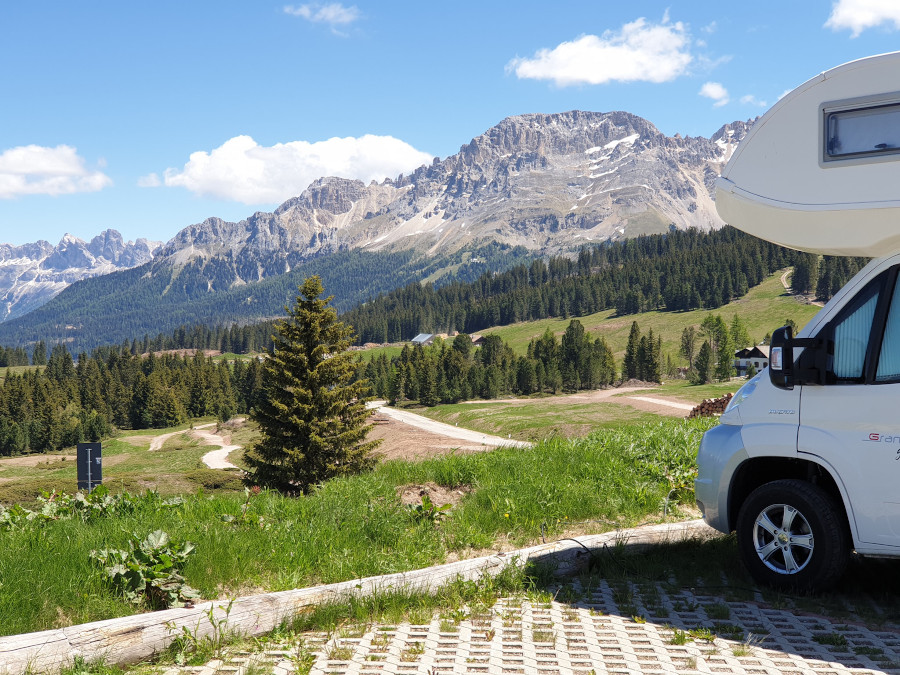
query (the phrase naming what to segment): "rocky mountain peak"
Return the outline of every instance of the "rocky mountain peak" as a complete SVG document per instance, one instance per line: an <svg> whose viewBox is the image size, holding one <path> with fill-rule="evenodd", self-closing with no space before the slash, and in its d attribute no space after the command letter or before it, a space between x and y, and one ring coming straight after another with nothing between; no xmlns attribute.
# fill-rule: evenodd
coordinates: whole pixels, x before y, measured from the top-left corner
<svg viewBox="0 0 900 675"><path fill-rule="evenodd" d="M739 121L724 125L711 138L666 136L650 122L626 111L594 112L573 110L559 113L533 113L508 117L462 146L457 154L425 164L410 174L370 184L338 177L322 177L272 212L258 212L236 223L214 218L186 227L154 254L153 242L124 243L119 233L110 229L87 243L68 235L56 248L42 241L25 247L0 246L0 278L4 262L16 259L37 266L31 277L9 273L18 289L51 273L76 277L70 270L114 270L154 260L148 274L179 274L188 264L198 286L212 293L283 274L311 258L346 249L407 251L437 258L491 242L524 247L540 255L572 251L582 245L678 228L716 228L722 226L711 195L716 176L755 120Z"/></svg>
<svg viewBox="0 0 900 675"><path fill-rule="evenodd" d="M71 234L66 233L55 247L43 240L15 247L5 244L0 245L0 321L23 314L46 302L70 284L85 278L133 267L150 261L162 243L140 239L136 242L125 242L119 231L108 229L87 242Z"/></svg>
<svg viewBox="0 0 900 675"><path fill-rule="evenodd" d="M730 123L724 125L712 135L710 140L719 148L722 154L722 160L727 162L730 158L739 143L746 135L759 118L758 115L756 118L745 121L737 121Z"/></svg>
<svg viewBox="0 0 900 675"><path fill-rule="evenodd" d="M275 214L279 215L291 209L299 207L309 210L325 210L335 214L345 213L351 209L354 203L364 196L367 187L362 181L333 177L323 177L312 182L300 196L286 201L276 209Z"/></svg>

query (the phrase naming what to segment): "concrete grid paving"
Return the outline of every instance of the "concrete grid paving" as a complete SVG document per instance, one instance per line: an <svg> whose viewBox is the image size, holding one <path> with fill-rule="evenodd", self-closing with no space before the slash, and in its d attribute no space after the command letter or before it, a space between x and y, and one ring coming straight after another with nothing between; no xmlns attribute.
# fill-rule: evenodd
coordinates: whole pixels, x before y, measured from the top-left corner
<svg viewBox="0 0 900 675"><path fill-rule="evenodd" d="M462 674L590 675L602 673L632 675L647 673L709 673L805 675L900 673L900 634L774 608L759 602L726 601L698 590L671 590L662 585L601 581L587 590L576 581L557 590L556 599L546 603L535 597L500 598L493 607L433 616L429 623L349 627L333 635L309 633L293 644L269 645L266 651L233 653L198 667L172 667L164 670L164 675L285 675L308 672L313 675Z"/></svg>

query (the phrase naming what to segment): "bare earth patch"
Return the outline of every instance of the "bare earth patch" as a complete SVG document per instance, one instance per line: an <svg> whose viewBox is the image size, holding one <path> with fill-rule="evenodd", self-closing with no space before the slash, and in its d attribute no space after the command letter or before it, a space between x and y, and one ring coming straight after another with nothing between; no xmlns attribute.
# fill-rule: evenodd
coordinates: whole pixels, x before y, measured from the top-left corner
<svg viewBox="0 0 900 675"><path fill-rule="evenodd" d="M669 405L644 401L629 397L617 400L611 399L612 402L625 404L639 410L665 416L682 418L686 417L686 411ZM677 400L672 402L680 403Z"/></svg>
<svg viewBox="0 0 900 675"><path fill-rule="evenodd" d="M471 492L471 488L464 486L457 488L446 488L431 481L424 484L412 484L397 487L397 492L402 504L410 506L422 505L422 497L427 495L433 504L440 506L449 505L456 506L467 493Z"/></svg>
<svg viewBox="0 0 900 675"><path fill-rule="evenodd" d="M619 403L624 401L615 401L613 397L658 386L654 383L649 383L632 380L624 386L585 391L574 394L548 396L540 398L504 398L466 401L459 402L463 404L479 405L487 404L528 403L533 404L538 402L550 406L570 404L574 402L583 403L588 402L609 401Z"/></svg>
<svg viewBox="0 0 900 675"><path fill-rule="evenodd" d="M622 386L613 388L585 391L574 394L566 395L548 396L544 398L508 398L466 401L460 403L473 405L492 404L534 404L539 402L543 405L551 406L568 405L575 403L587 403L604 402L625 405L643 411L671 417L686 417L686 411L663 403L653 403L634 399L626 395L634 392L646 390L658 386L656 383L644 382L637 380L630 380ZM662 396L655 396L655 398L671 401L676 406L684 403L674 398Z"/></svg>
<svg viewBox="0 0 900 675"><path fill-rule="evenodd" d="M369 434L368 440L382 439L382 443L373 453L381 460L401 459L406 460L443 455L455 452L466 453L479 452L495 449L491 446L471 443L422 430L389 417L385 414L377 412L369 419L375 425Z"/></svg>
<svg viewBox="0 0 900 675"><path fill-rule="evenodd" d="M0 468L5 467L34 467L39 464L44 463L53 463L65 461L75 462L77 456L71 455L58 455L34 454L0 460Z"/></svg>

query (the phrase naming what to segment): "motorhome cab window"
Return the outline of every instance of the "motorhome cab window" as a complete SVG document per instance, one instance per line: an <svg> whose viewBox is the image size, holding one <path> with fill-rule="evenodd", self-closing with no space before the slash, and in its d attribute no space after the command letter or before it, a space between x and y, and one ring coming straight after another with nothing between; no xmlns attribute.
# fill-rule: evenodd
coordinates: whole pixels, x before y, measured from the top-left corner
<svg viewBox="0 0 900 675"><path fill-rule="evenodd" d="M850 313L836 324L834 334L834 358L833 365L834 375L840 380L862 380L864 364L875 312L878 302L880 283L871 286L861 294Z"/></svg>
<svg viewBox="0 0 900 675"><path fill-rule="evenodd" d="M831 111L825 110L825 161L900 153L900 102L887 105L882 105Z"/></svg>
<svg viewBox="0 0 900 675"><path fill-rule="evenodd" d="M900 380L900 288L895 286L890 308L885 326L885 330L880 352L876 374L876 381L882 382L896 380ZM896 283L900 286L900 276Z"/></svg>

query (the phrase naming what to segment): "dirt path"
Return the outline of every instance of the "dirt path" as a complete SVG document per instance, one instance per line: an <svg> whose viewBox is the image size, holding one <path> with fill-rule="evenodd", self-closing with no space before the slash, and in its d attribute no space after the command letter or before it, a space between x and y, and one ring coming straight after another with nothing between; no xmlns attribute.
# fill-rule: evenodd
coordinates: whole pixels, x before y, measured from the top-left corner
<svg viewBox="0 0 900 675"><path fill-rule="evenodd" d="M191 436L200 440L206 445L217 445L219 449L208 452L201 459L206 466L213 469L235 469L239 468L227 460L228 455L233 451L241 448L241 446L228 444L222 436L207 430L211 427L215 427L217 423L213 422L195 426L191 429L172 432L153 437L149 447L149 451L157 451L161 449L167 440L175 436L187 433ZM237 421L243 421L241 417Z"/></svg>
<svg viewBox="0 0 900 675"><path fill-rule="evenodd" d="M657 405L660 405L676 409L690 412L695 406L691 404L673 401L656 397L644 396L628 396L627 398L632 400L645 402Z"/></svg>
<svg viewBox="0 0 900 675"><path fill-rule="evenodd" d="M374 408L381 413L406 424L433 434L464 441L469 444L475 444L493 447L507 446L518 447L531 447L530 443L522 441L513 440L487 434L436 421L414 413L389 407L382 401L376 401L369 404L369 407Z"/></svg>
<svg viewBox="0 0 900 675"><path fill-rule="evenodd" d="M161 449L166 441L170 438L181 434L188 433L194 430L207 428L210 427L215 426L216 423L206 423L208 424L199 425L193 428L193 430L183 430L152 437L148 451L157 451Z"/></svg>
<svg viewBox="0 0 900 675"><path fill-rule="evenodd" d="M545 406L567 405L573 403L586 403L605 402L630 406L643 411L668 416L684 416L684 412L692 410L694 405L668 398L657 396L629 396L628 394L653 388L654 384L642 384L613 388L585 391L569 395L548 397L539 399L529 398L498 399L467 401L461 403L474 405L489 404L533 404L539 402Z"/></svg>
<svg viewBox="0 0 900 675"><path fill-rule="evenodd" d="M793 273L793 269L787 269L781 276L780 280L785 290L790 291L790 285L787 279Z"/></svg>
<svg viewBox="0 0 900 675"><path fill-rule="evenodd" d="M240 468L228 461L228 455L232 452L241 448L243 446L227 444L225 440L222 436L211 431L202 430L197 426L192 433L193 436L201 440L204 444L218 446L219 449L211 451L203 455L202 462L208 467L212 469L238 469ZM215 426L214 424L202 426Z"/></svg>

